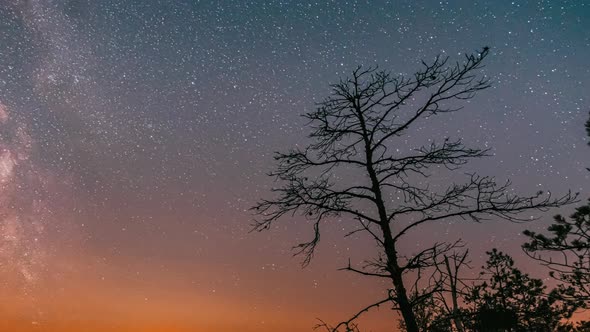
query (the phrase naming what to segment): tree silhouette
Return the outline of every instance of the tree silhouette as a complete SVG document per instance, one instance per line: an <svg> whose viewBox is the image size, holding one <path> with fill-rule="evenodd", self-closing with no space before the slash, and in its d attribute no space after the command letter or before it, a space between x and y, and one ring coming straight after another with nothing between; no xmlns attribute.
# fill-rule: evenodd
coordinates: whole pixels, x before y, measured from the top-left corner
<svg viewBox="0 0 590 332"><path fill-rule="evenodd" d="M576 212L571 215L569 219L560 215L554 216L554 223L548 227L549 235L540 234L527 230L523 233L529 238L529 242L524 244L523 248L528 255L551 269L550 276L564 283L560 287L562 296L572 299L576 299L587 305L590 301L590 204L576 208ZM548 256L540 255L545 252ZM557 256L550 254L557 252Z"/></svg>
<svg viewBox="0 0 590 332"><path fill-rule="evenodd" d="M434 256L427 284L422 283L419 287L415 284L410 295L410 300L415 303L413 310L416 316L417 324L420 331L448 331L467 332L463 320L469 316L461 306L462 300L468 293L472 287L471 283L477 279L464 277L460 274L464 268L472 269L468 257L468 250L464 249L464 245L460 240ZM402 319L399 327L406 332L406 326ZM415 299L423 299L416 302Z"/></svg>
<svg viewBox="0 0 590 332"><path fill-rule="evenodd" d="M358 225L350 234L364 232L374 239L379 249L378 257L368 261L365 267L348 266L342 269L370 277L388 279L392 284L382 299L364 307L348 319L332 326L322 325L332 331L353 326L355 320L365 312L382 304L400 311L408 332L419 332L414 308L440 287L436 283L417 297L409 297L418 286L416 275L425 269L432 269L441 256L454 249L452 244L437 243L417 253L405 255L399 251L399 241L416 230L441 220L461 219L479 222L491 217L514 221L530 220L520 217L520 212L546 209L570 203L574 198L570 193L556 198L540 192L530 196L519 196L509 192L509 183L497 183L493 177L468 174L465 183L453 183L438 191L429 187L424 178L441 169L455 170L472 159L487 156L489 150L466 147L460 139L445 138L407 152L395 148L411 145L402 138L410 128L431 117L460 110L458 103L471 98L478 92L491 86L486 78L478 74L489 51L487 47L475 54L466 55L464 61L450 64L447 58L437 57L430 63L422 62L423 67L411 77L395 76L388 71L359 67L347 78L332 86L332 93L315 110L304 114L311 126L310 145L274 155L278 166L269 174L277 179L280 186L273 188L274 198L262 200L253 207L258 216L252 228L259 231L267 229L276 221L285 216L298 214L313 222L314 235L311 240L295 246L296 253L303 255L303 266L309 263L320 240L320 227L337 217L348 217Z"/></svg>
<svg viewBox="0 0 590 332"><path fill-rule="evenodd" d="M465 264L451 264L459 268L450 273L466 285L455 293L457 298L451 301L456 304L450 309L448 297L434 295L420 305L415 311L420 331L431 332L504 332L508 331L521 332L535 332L576 331L575 325L561 322L568 319L577 307L575 302L565 300L559 297L556 290L547 292L542 280L532 278L515 267L513 259L508 255L494 249L486 253L489 257L478 278L469 280L459 276L459 269L466 266ZM459 256L462 263L465 259L466 254ZM401 324L402 330L406 330L405 324ZM437 295L445 295L444 290ZM443 269L450 265L444 264Z"/></svg>
<svg viewBox="0 0 590 332"><path fill-rule="evenodd" d="M481 272L484 282L473 287L470 293L465 299L466 305L472 307L475 314L471 324L475 331L497 331L548 332L555 331L560 325L561 320L569 318L577 306L569 301L561 301L554 290L546 294L546 287L541 280L532 278L515 267L513 259L508 255L494 249L488 253L488 259Z"/></svg>
<svg viewBox="0 0 590 332"><path fill-rule="evenodd" d="M568 218L558 215L554 217L554 223L547 228L549 235L538 233L528 230L524 231L524 235L530 240L522 246L526 254L551 269L550 276L564 283L560 287L560 292L563 297L577 300L587 306L590 302L590 202L577 208L575 212ZM590 119L585 124L586 133L590 137Z"/></svg>

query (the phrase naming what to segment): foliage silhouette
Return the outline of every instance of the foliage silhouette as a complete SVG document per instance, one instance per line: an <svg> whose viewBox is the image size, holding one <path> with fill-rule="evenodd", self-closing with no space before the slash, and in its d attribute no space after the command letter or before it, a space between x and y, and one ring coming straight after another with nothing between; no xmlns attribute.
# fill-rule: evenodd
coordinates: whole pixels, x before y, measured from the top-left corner
<svg viewBox="0 0 590 332"><path fill-rule="evenodd" d="M487 253L488 257L486 264L483 268L478 279L472 280L470 285L461 289L458 293L460 298L461 307L451 311L446 308L447 298L433 296L427 301L423 302L418 313L428 312L427 319L421 321L420 331L429 332L452 332L456 331L469 332L498 332L502 331L531 332L575 331L574 326L563 321L569 318L577 307L575 302L565 300L557 296L556 289L548 292L542 280L532 278L515 267L513 259L508 255L494 249ZM462 322L459 326L456 321ZM403 331L405 326L402 324Z"/></svg>
<svg viewBox="0 0 590 332"><path fill-rule="evenodd" d="M579 301L581 305L588 306L590 302L590 202L575 209L577 210L567 218L557 214L554 218L554 223L547 228L549 235L539 233L529 230L524 230L524 235L528 237L528 242L522 245L525 253L550 269L550 276L562 282L559 289L561 297ZM586 133L590 137L590 119L585 124Z"/></svg>
<svg viewBox="0 0 590 332"><path fill-rule="evenodd" d="M562 319L569 318L576 307L572 303L559 300L554 290L546 294L546 287L542 280L532 278L515 267L513 259L508 255L495 249L488 253L488 259L481 273L486 281L473 287L469 296L465 299L468 306L474 306L476 314L475 325L478 331L532 331L545 332L553 331L559 326Z"/></svg>
<svg viewBox="0 0 590 332"><path fill-rule="evenodd" d="M554 223L547 228L549 236L528 230L523 233L530 239L523 246L524 251L530 256L551 269L550 276L562 282L560 286L560 294L564 297L577 300L587 306L590 301L590 203L577 208L575 213L571 215L569 219L560 215L554 216ZM559 256L544 256L539 253L557 253Z"/></svg>

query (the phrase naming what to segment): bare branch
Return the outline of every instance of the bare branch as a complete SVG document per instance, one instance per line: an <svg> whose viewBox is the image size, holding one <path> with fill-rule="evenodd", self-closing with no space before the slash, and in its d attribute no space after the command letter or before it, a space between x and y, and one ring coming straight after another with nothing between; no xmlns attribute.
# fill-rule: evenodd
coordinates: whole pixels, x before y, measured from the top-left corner
<svg viewBox="0 0 590 332"><path fill-rule="evenodd" d="M319 324L314 327L315 329L322 328L326 329L328 331L332 332L336 332L342 327L346 328L345 332L346 331L355 331L350 329L356 327L354 321L358 319L362 314L374 308L377 308L384 304L389 303L393 300L393 296L389 296L384 299L369 305L365 307L360 310L347 320L339 323L334 326L329 325L320 320L321 324Z"/></svg>

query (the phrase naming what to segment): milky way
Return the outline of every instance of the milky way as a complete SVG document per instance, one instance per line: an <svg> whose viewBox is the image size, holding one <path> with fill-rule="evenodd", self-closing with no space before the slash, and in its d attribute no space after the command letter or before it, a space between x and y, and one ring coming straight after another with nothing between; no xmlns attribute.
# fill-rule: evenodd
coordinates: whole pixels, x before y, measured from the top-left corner
<svg viewBox="0 0 590 332"><path fill-rule="evenodd" d="M341 237L351 226L347 220L333 220L310 267L301 271L290 247L311 235L310 225L301 219L288 220L264 234L249 233L252 216L248 211L257 199L268 195L273 182L264 175L271 169L272 152L306 144L303 113L328 94L330 85L359 65L378 65L395 73L410 74L425 60L440 54L456 59L487 45L492 49L484 71L494 86L465 104L465 109L447 117L435 117L409 131L404 149L416 148L420 140L461 137L469 146L490 147L494 156L472 164L465 169L512 180L518 192L574 190L588 197L590 155L583 126L590 110L587 94L590 77L590 7L583 1L541 1L533 3L486 1L421 2L409 1L237 1L0 0L0 288L11 300L0 304L0 330L25 331L38 327L43 331L209 331L308 331L318 316L329 320L342 318L383 292L384 286L335 271L350 259L358 261L375 253L370 240ZM515 253L518 262L539 276L545 272L520 255L522 225L501 225L494 223L462 226L444 221L404 245L409 252L434 239L463 237L476 259L493 246ZM392 326L386 311L370 316L367 327L379 330ZM542 230L549 218L529 227Z"/></svg>
<svg viewBox="0 0 590 332"><path fill-rule="evenodd" d="M49 211L45 205L41 192L45 191L45 179L40 170L31 163L30 156L34 149L32 140L25 127L16 120L12 119L8 107L0 102L0 152L0 206L2 213L0 219L0 271L5 279L5 286L8 282L10 272L16 273L24 283L19 283L24 291L28 291L28 286L35 281L39 269L44 268L44 251L39 242L44 230Z"/></svg>

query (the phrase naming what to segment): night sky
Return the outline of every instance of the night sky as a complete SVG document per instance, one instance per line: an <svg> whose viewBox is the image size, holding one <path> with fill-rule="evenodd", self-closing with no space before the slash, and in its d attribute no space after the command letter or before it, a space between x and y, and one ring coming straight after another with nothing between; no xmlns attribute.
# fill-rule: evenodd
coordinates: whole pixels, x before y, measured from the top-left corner
<svg viewBox="0 0 590 332"><path fill-rule="evenodd" d="M494 87L482 92L458 113L431 118L408 131L403 148L417 148L425 138L463 138L468 145L491 148L494 156L468 164L465 170L512 180L516 192L529 193L542 189L558 193L580 192L583 199L590 196L590 152L583 126L590 110L590 4L586 1L309 1L0 0L0 331L113 331L117 332L242 331L309 331L319 317L330 322L343 319L380 296L387 286L336 270L351 258L355 263L377 251L367 237L342 237L352 226L348 219L330 221L312 265L302 270L299 258L292 258L292 246L312 236L311 224L300 218L287 218L265 233L249 233L253 217L248 209L275 185L265 174L272 169L272 152L305 145L307 129L300 115L328 95L330 86L359 65L378 65L395 73L411 74L420 68L420 61L441 54L456 60L487 45L492 49L484 70ZM556 211L551 211L537 223L522 226L494 220L480 224L442 222L411 237L403 249L409 253L438 239L464 239L476 261L493 246L512 253L523 270L544 278L546 271L522 256L520 232L525 228L544 229ZM389 309L383 308L362 321L368 331L391 331L396 324ZM451 181L440 177L433 182Z"/></svg>

